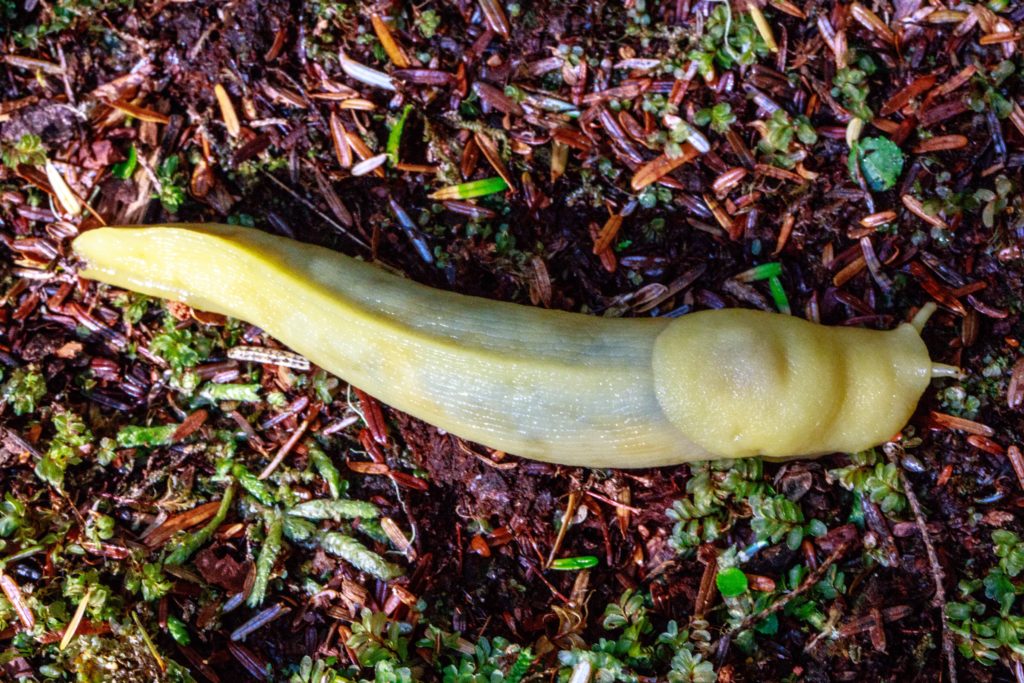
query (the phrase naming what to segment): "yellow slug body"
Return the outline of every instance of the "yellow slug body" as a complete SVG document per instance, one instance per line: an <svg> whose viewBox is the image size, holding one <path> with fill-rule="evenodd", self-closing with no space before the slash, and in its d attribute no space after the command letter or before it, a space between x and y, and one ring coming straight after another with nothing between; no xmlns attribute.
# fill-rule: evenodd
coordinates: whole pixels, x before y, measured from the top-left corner
<svg viewBox="0 0 1024 683"><path fill-rule="evenodd" d="M608 319L497 302L429 288L330 250L241 227L205 224L99 229L81 234L72 247L85 262L83 277L249 321L329 371L391 405L461 437L528 458L579 466L631 468L659 466L717 457L790 457L863 449L884 442L905 424L932 376L932 363L915 327L907 324L888 332L819 326L793 317L739 309L701 312L675 319Z"/></svg>

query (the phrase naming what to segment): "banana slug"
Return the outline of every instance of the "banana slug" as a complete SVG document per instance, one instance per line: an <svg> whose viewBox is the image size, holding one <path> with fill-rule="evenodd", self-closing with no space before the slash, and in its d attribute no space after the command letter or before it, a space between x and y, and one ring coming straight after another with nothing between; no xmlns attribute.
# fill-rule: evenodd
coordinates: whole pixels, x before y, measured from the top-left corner
<svg viewBox="0 0 1024 683"><path fill-rule="evenodd" d="M701 311L675 319L612 319L497 302L429 288L333 251L251 229L214 224L101 228L77 236L72 248L84 262L83 277L249 321L335 375L399 409L461 437L523 457L576 466L630 468L661 466L703 459L761 455L778 458L858 451L883 443L903 428L932 377L954 375L957 369L932 362L919 333L935 305L929 304L910 322L888 331L823 326L790 316L743 309Z"/></svg>

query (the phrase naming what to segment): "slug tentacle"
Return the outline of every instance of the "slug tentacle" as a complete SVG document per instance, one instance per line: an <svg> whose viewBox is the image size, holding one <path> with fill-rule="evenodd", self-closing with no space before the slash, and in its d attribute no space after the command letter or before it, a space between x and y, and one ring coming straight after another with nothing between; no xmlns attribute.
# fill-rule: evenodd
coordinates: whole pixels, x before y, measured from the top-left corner
<svg viewBox="0 0 1024 683"><path fill-rule="evenodd" d="M914 327L918 334L922 333L927 322L935 312L937 309L937 305L933 302L928 302L916 313L910 322L910 325Z"/></svg>
<svg viewBox="0 0 1024 683"><path fill-rule="evenodd" d="M942 378L965 379L967 376L961 368L945 364L937 363L933 363L931 369L931 376L933 379L938 378Z"/></svg>
<svg viewBox="0 0 1024 683"><path fill-rule="evenodd" d="M860 450L885 441L905 424L932 376L947 376L946 366L932 365L919 333L930 311L889 332L819 326L793 317L746 310L705 311L676 319L609 319L496 302L428 288L332 251L241 227L206 224L131 228L102 228L81 234L73 247L86 264L82 276L249 321L336 375L397 408L462 437L521 456L572 465L623 468L659 466L715 457L740 457L758 454L780 457Z"/></svg>

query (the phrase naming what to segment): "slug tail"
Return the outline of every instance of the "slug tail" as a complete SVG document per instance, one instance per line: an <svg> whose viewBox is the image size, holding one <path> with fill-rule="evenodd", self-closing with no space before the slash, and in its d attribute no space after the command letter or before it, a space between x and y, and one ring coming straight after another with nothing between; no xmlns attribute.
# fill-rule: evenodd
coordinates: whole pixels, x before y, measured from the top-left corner
<svg viewBox="0 0 1024 683"><path fill-rule="evenodd" d="M72 247L86 264L82 276L251 322L314 363L391 406L463 438L516 455L568 465L627 468L669 465L711 455L685 439L662 413L654 388L651 360L656 337L669 323L664 320L609 319L492 301L429 288L341 254L252 229L211 224L101 228L80 234Z"/></svg>

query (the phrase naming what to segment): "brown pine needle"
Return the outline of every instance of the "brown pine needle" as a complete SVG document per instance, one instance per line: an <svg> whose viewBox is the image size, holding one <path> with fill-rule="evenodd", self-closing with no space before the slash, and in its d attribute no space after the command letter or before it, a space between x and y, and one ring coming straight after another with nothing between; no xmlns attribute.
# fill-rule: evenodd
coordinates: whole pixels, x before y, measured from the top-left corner
<svg viewBox="0 0 1024 683"><path fill-rule="evenodd" d="M240 132L240 125L238 117L232 102L227 92L221 83L214 85L214 93L220 109L222 118L228 133L231 137L237 137Z"/></svg>
<svg viewBox="0 0 1024 683"><path fill-rule="evenodd" d="M84 617L94 586L90 585L77 607L72 619L69 623L61 640L59 646L59 651L64 651L72 641Z"/></svg>

